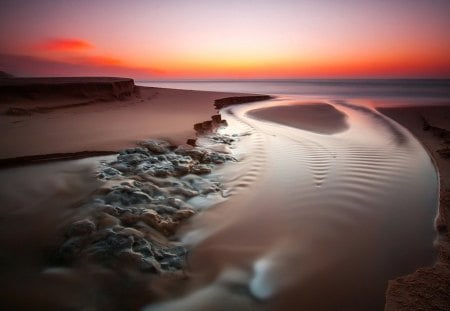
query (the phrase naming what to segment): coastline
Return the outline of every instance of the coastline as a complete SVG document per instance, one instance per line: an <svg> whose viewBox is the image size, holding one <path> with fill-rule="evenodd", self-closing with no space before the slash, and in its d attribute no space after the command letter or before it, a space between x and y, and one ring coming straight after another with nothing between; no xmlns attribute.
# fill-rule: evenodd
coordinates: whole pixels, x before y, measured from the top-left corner
<svg viewBox="0 0 450 311"><path fill-rule="evenodd" d="M417 107L387 108L377 108L379 112L399 123L414 135L428 152L437 170L439 179L439 204L435 221L436 236L435 245L437 252L437 259L433 266L419 268L414 272L408 275L399 277L389 282L386 292L386 301L385 310L448 310L448 304L450 297L448 290L450 286L450 247L449 238L450 218L450 161L439 150L448 150L450 141L448 117L450 117L450 106L419 106Z"/></svg>

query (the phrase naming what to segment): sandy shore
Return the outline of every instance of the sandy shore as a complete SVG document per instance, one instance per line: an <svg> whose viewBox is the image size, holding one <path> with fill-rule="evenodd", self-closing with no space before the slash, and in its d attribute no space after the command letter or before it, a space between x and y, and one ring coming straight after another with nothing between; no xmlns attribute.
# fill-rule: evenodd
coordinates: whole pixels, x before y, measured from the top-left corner
<svg viewBox="0 0 450 311"><path fill-rule="evenodd" d="M216 99L240 95L235 93L208 92L136 87L132 94L127 88L123 94L112 88L97 86L98 80L86 79L81 85L78 79L66 88L52 94L50 86L41 91L30 92L25 81L14 83L15 87L10 87L7 92L12 95L3 99L0 108L0 143L2 147L0 151L0 159L46 154L67 153L86 151L114 151L124 148L134 146L137 141L150 138L165 138L176 144L185 143L187 139L195 136L193 125L198 122L209 119L215 113L213 104ZM57 84L58 80L52 79L43 79L51 85ZM2 79L0 83L0 87L10 81L16 79ZM25 88L27 96L20 96L20 87ZM84 90L82 95L73 92L74 88ZM37 79L30 79L30 84Z"/></svg>
<svg viewBox="0 0 450 311"><path fill-rule="evenodd" d="M430 153L439 172L440 186L440 200L439 211L435 223L438 234L436 245L438 252L438 259L434 266L421 268L409 275L397 278L389 283L386 295L386 310L448 310L450 299L450 245L449 241L450 211L450 161L448 152L450 147L450 106L431 106L429 107L385 108L377 109L396 121L412 132Z"/></svg>

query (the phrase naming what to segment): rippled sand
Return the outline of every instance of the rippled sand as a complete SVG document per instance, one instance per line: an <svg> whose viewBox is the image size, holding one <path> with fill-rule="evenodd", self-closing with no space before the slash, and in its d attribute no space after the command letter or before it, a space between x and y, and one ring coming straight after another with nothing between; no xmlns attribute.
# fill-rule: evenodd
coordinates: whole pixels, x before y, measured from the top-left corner
<svg viewBox="0 0 450 311"><path fill-rule="evenodd" d="M325 102L345 116L348 129L335 134L323 134L278 124L277 115L272 120L269 113L264 116L272 122L254 118L254 109L269 109L275 111L278 105L291 105L289 109L298 109L306 114L315 108L304 109L295 98L233 107L221 112L230 125L226 133L248 133L247 139L233 152L242 158L238 165L224 169L222 173L228 181L229 201L195 218L182 235L183 240L193 247L190 259L190 280L181 285L187 289L182 297L161 305L150 307L149 310L177 310L181 306L185 310L211 309L224 310L232 308L238 310L257 309L278 310L302 309L309 310L380 310L384 304L384 294L388 280L432 262L433 218L436 212L438 186L436 172L428 155L414 137L404 129L371 108L362 107L356 102Z"/></svg>

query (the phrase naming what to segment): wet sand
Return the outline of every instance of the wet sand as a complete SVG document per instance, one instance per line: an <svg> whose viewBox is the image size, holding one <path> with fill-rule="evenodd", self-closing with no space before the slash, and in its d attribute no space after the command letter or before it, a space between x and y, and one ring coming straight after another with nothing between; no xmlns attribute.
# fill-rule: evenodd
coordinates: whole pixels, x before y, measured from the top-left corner
<svg viewBox="0 0 450 311"><path fill-rule="evenodd" d="M309 131L325 134L331 134L341 132L347 129L348 125L346 122L346 115L335 108L331 105L320 103L315 104L294 104L287 106L281 106L262 109L256 109L249 112L249 115L260 119L272 121L273 122L290 126Z"/></svg>
<svg viewBox="0 0 450 311"><path fill-rule="evenodd" d="M434 266L421 268L411 274L392 280L389 284L386 295L386 310L448 310L450 303L450 245L449 241L450 213L450 158L442 152L450 149L450 106L429 106L424 107L383 108L377 109L406 128L418 139L428 151L439 171L440 189L440 202L439 209L435 224L438 235L435 242L438 252L438 259Z"/></svg>

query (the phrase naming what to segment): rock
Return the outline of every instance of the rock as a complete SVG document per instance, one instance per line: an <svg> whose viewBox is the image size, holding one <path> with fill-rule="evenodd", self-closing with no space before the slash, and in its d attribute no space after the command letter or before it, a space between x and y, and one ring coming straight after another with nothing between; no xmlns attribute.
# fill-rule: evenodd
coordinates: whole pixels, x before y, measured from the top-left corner
<svg viewBox="0 0 450 311"><path fill-rule="evenodd" d="M160 215L171 215L175 213L178 209L174 207L160 204L161 205L157 205L152 209L154 210Z"/></svg>
<svg viewBox="0 0 450 311"><path fill-rule="evenodd" d="M220 114L215 114L217 115L213 115L211 118L213 122L218 124L222 121L221 116Z"/></svg>
<svg viewBox="0 0 450 311"><path fill-rule="evenodd" d="M140 216L129 212L125 212L124 214L120 216L121 223L125 226L131 226L140 221Z"/></svg>
<svg viewBox="0 0 450 311"><path fill-rule="evenodd" d="M141 141L140 145L146 148L151 152L155 154L162 154L167 153L170 149L171 145L167 142L163 141L150 140L142 142Z"/></svg>
<svg viewBox="0 0 450 311"><path fill-rule="evenodd" d="M189 146L180 146L175 149L175 153L186 156L188 156L195 160L201 160L206 153L206 151L198 148L196 148Z"/></svg>
<svg viewBox="0 0 450 311"><path fill-rule="evenodd" d="M191 171L194 174L200 175L204 174L208 174L211 173L211 168L209 166L202 164L198 164L193 167Z"/></svg>
<svg viewBox="0 0 450 311"><path fill-rule="evenodd" d="M89 235L95 231L96 230L96 226L92 221L88 219L83 219L85 220L80 220L73 223L70 227L67 234L70 237L81 236L85 236Z"/></svg>
<svg viewBox="0 0 450 311"><path fill-rule="evenodd" d="M138 230L130 227L126 227L117 233L119 234L127 236L132 236L135 238L143 238L144 236L144 234Z"/></svg>
<svg viewBox="0 0 450 311"><path fill-rule="evenodd" d="M184 220L191 217L195 214L195 211L191 209L184 209L176 211L173 217L176 220Z"/></svg>
<svg viewBox="0 0 450 311"><path fill-rule="evenodd" d="M172 187L171 189L170 187L169 193L172 195L180 195L184 197L191 198L196 196L199 195L199 192L197 191L182 187Z"/></svg>
<svg viewBox="0 0 450 311"><path fill-rule="evenodd" d="M84 243L82 238L78 237L72 237L64 242L58 250L57 257L57 261L62 261L62 262L67 264L72 262L78 257L81 252L83 248Z"/></svg>
<svg viewBox="0 0 450 311"><path fill-rule="evenodd" d="M172 221L169 219L164 219L160 216L159 216L157 212L152 210L148 210L141 215L141 219L147 224L167 236L172 234L175 232L176 226L177 224Z"/></svg>
<svg viewBox="0 0 450 311"><path fill-rule="evenodd" d="M167 200L167 203L171 206L178 209L189 208L190 208L190 205L189 205L183 201L177 198L171 197L170 196Z"/></svg>
<svg viewBox="0 0 450 311"><path fill-rule="evenodd" d="M153 210L147 210L147 211L143 213L139 218L147 224L153 227L158 227L160 222L161 222L161 218L157 212Z"/></svg>
<svg viewBox="0 0 450 311"><path fill-rule="evenodd" d="M197 139L188 139L186 142L186 144L190 145L194 147L196 146Z"/></svg>
<svg viewBox="0 0 450 311"><path fill-rule="evenodd" d="M117 218L109 214L102 212L100 212L98 217L97 220L97 226L99 229L110 228L116 226L120 224L120 220Z"/></svg>
<svg viewBox="0 0 450 311"><path fill-rule="evenodd" d="M118 204L126 206L132 205L139 204L151 203L152 199L149 195L143 192L136 188L126 187L117 187L107 194L104 199L106 204L116 205Z"/></svg>
<svg viewBox="0 0 450 311"><path fill-rule="evenodd" d="M106 180L119 176L123 175L122 174L119 170L115 169L112 167L108 167L104 169L103 169L99 175L99 178L102 179L106 179Z"/></svg>

